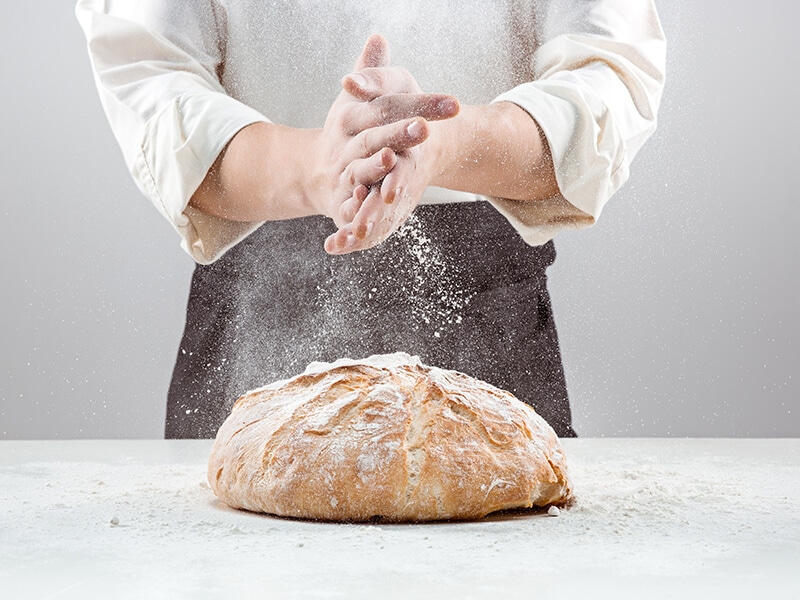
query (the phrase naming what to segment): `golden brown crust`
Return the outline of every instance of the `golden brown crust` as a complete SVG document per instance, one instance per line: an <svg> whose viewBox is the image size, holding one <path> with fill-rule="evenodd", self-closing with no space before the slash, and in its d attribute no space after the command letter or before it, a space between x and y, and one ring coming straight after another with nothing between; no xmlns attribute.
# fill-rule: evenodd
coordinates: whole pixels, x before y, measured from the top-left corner
<svg viewBox="0 0 800 600"><path fill-rule="evenodd" d="M219 431L210 456L208 481L219 498L232 507L284 516L339 521L423 521L445 519L475 519L499 510L568 503L572 495L563 449L551 427L529 407L509 393L455 371L449 371L413 363L384 366L363 362L326 368L251 392L240 398Z"/></svg>

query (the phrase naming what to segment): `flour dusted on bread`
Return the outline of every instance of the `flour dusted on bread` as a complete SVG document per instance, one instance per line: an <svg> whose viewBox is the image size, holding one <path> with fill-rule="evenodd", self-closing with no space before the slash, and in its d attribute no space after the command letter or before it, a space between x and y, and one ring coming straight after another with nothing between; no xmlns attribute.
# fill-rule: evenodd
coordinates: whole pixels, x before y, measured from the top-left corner
<svg viewBox="0 0 800 600"><path fill-rule="evenodd" d="M461 373L423 365L417 358L400 353L359 360L342 359L333 363L312 363L303 374L242 395L219 431L209 459L208 478L212 489L223 502L233 507L291 517L343 521L418 521L479 518L499 510L568 503L572 495L563 448L551 427L529 407L509 393Z"/></svg>

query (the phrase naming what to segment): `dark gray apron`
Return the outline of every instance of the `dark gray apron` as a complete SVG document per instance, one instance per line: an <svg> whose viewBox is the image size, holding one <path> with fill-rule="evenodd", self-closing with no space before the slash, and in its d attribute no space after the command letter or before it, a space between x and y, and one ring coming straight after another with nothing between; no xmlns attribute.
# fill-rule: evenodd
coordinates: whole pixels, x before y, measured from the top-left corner
<svg viewBox="0 0 800 600"><path fill-rule="evenodd" d="M463 372L508 390L537 410L561 436L574 436L565 381L544 271L556 257L552 242L540 247L529 247L488 202L421 205L403 228L383 244L368 251L333 257L323 251L323 240L335 230L329 218L313 217L267 223L211 265L197 265L191 285L186 324L169 391L166 424L166 438L213 438L238 396L251 389L300 373L310 361L332 361L342 357L361 358L374 354L402 351L419 356L424 363Z"/></svg>

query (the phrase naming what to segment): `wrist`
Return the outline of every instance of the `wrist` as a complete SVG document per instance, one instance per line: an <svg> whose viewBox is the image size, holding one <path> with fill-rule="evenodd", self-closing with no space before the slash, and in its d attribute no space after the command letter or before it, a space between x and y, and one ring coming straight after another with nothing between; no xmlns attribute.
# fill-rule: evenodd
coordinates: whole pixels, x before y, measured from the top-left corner
<svg viewBox="0 0 800 600"><path fill-rule="evenodd" d="M323 215L328 216L329 208L329 198L326 192L331 187L329 182L331 158L326 151L326 147L323 141L323 129L304 129L296 131L299 141L299 151L297 159L297 166L295 182L297 189L301 191L301 196L305 211L310 215Z"/></svg>
<svg viewBox="0 0 800 600"><path fill-rule="evenodd" d="M476 164L479 158L474 150L478 147L479 139L475 132L473 115L475 107L462 105L459 114L453 118L430 123L431 133L429 139L424 143L428 148L428 170L430 177L430 185L453 189L459 189L464 187L464 178L469 175L467 171L470 164Z"/></svg>

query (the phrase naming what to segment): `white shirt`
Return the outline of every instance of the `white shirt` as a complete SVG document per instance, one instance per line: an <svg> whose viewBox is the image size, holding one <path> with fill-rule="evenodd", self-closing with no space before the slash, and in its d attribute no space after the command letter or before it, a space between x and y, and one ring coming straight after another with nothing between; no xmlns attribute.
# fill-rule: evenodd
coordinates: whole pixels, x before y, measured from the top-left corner
<svg viewBox="0 0 800 600"><path fill-rule="evenodd" d="M607 200L628 178L631 161L654 129L664 81L665 39L652 0L312 0L79 0L76 11L85 33L102 103L136 184L182 236L184 249L199 263L210 263L260 225L217 219L187 205L219 153L240 129L255 122L269 121L297 127L319 127L369 33L383 33L390 42L393 63L407 67L425 91L455 94L462 103L514 102L538 122L549 144L561 197L535 203L488 198L529 244L543 244L563 228L581 228L594 224ZM429 187L422 202L476 200L476 195Z"/></svg>

